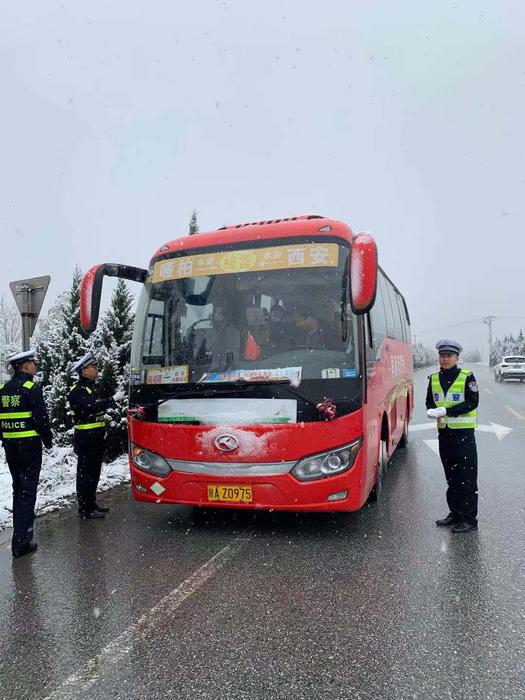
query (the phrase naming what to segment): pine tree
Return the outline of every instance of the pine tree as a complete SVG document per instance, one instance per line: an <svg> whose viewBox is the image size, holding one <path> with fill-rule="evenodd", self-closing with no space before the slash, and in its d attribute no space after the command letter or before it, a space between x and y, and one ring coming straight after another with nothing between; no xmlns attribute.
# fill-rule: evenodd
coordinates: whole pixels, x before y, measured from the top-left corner
<svg viewBox="0 0 525 700"><path fill-rule="evenodd" d="M199 231L199 227L197 219L197 211L198 210L194 209L191 216L189 224L189 235L193 235L198 233Z"/></svg>
<svg viewBox="0 0 525 700"><path fill-rule="evenodd" d="M131 310L133 302L133 298L124 280L119 279L111 299L111 303L100 326L100 330L93 336L94 350L100 363L101 371L100 387L103 394L112 396L117 390L126 392L124 397L117 404L106 411L108 418L106 438L106 459L112 459L126 451L127 447L127 426L129 358L133 328L134 315Z"/></svg>
<svg viewBox="0 0 525 700"><path fill-rule="evenodd" d="M61 294L45 320L41 323L36 338L35 346L40 364L40 375L53 430L57 444L61 445L72 444L72 422L66 397L77 378L71 374L71 367L89 348L89 343L84 336L80 323L80 288L82 277L80 269L76 267L73 274L72 284L69 290Z"/></svg>

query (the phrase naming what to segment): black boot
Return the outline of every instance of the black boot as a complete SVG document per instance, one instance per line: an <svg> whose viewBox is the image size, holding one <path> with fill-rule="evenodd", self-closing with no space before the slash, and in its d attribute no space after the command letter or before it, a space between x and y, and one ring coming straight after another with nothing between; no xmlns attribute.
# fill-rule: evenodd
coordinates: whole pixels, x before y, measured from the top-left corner
<svg viewBox="0 0 525 700"><path fill-rule="evenodd" d="M105 517L104 513L98 512L95 510L91 512L84 512L80 513L81 520L82 519L104 519Z"/></svg>
<svg viewBox="0 0 525 700"><path fill-rule="evenodd" d="M101 506L100 505L96 503L95 506L94 510L100 513L108 513L110 512L110 508Z"/></svg>
<svg viewBox="0 0 525 700"><path fill-rule="evenodd" d="M436 521L436 525L440 527L444 527L457 524L459 523L459 519L454 514L450 513L444 518Z"/></svg>
<svg viewBox="0 0 525 700"><path fill-rule="evenodd" d="M467 522L461 522L452 528L452 532L459 534L467 533L478 529L477 523Z"/></svg>
<svg viewBox="0 0 525 700"><path fill-rule="evenodd" d="M17 549L13 549L12 552L14 558L18 558L27 554L33 553L37 550L38 544L35 542L30 542L24 545L23 545Z"/></svg>

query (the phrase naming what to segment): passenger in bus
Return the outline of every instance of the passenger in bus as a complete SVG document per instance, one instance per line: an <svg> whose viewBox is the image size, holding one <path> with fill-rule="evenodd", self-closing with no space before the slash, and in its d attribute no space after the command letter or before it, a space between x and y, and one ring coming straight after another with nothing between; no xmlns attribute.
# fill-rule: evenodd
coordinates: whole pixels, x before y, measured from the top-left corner
<svg viewBox="0 0 525 700"><path fill-rule="evenodd" d="M270 308L269 317L269 354L271 355L290 350L289 325L284 307L279 304L275 304Z"/></svg>
<svg viewBox="0 0 525 700"><path fill-rule="evenodd" d="M240 355L241 339L240 330L228 319L226 308L220 305L214 305L211 317L211 327L202 331L202 339L196 353L196 364L208 364L211 370L218 371L232 369L238 365Z"/></svg>
<svg viewBox="0 0 525 700"><path fill-rule="evenodd" d="M293 318L295 329L295 347L300 346L316 349L326 349L332 347L333 338L322 325L320 320L304 305L296 305L293 310Z"/></svg>
<svg viewBox="0 0 525 700"><path fill-rule="evenodd" d="M247 325L246 332L246 340L244 352L244 359L254 360L266 355L270 340L270 333L268 311L253 303L246 310L246 321Z"/></svg>

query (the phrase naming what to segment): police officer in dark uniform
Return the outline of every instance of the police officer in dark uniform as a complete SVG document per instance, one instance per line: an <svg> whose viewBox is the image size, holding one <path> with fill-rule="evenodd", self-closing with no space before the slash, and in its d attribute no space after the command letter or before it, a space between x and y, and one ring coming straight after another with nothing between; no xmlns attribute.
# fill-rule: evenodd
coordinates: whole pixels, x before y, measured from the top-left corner
<svg viewBox="0 0 525 700"><path fill-rule="evenodd" d="M437 419L440 454L448 487L447 492L447 501L450 513L444 518L436 521L436 525L443 527L452 525L454 533L467 533L477 529L477 514L478 494L477 481L478 463L475 436L479 398L478 386L473 373L466 369L457 367L462 346L456 341L451 339L442 339L436 345L439 355L440 371L430 375L427 392L426 403L428 418Z"/></svg>
<svg viewBox="0 0 525 700"><path fill-rule="evenodd" d="M78 458L76 486L80 517L84 519L97 519L104 518L109 509L98 505L96 501L96 495L105 447L105 424L104 413L115 401L122 397L123 392L117 392L113 398L100 396L96 385L99 373L96 359L92 353L88 352L73 367L72 371L79 371L79 380L69 393L68 398L74 417L74 447Z"/></svg>
<svg viewBox="0 0 525 700"><path fill-rule="evenodd" d="M30 350L13 355L8 360L14 370L14 375L9 381L0 387L0 433L13 483L13 522L12 553L15 558L34 552L38 544L32 541L35 504L38 484L42 463L42 442L47 449L52 447L52 435L49 419L41 388L32 380L38 369L34 351Z"/></svg>

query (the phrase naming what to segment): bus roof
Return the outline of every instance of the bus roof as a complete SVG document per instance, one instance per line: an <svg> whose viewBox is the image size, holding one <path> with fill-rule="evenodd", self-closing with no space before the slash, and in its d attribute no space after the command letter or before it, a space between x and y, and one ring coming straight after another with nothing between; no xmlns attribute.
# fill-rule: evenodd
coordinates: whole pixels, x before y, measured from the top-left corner
<svg viewBox="0 0 525 700"><path fill-rule="evenodd" d="M354 235L350 227L344 222L317 215L301 215L301 216L279 219L226 226L216 230L207 232L200 232L196 234L179 238L171 241L156 250L153 259L165 256L188 249L206 248L221 244L227 244L236 242L281 238L307 234L316 235L338 236L350 241Z"/></svg>

